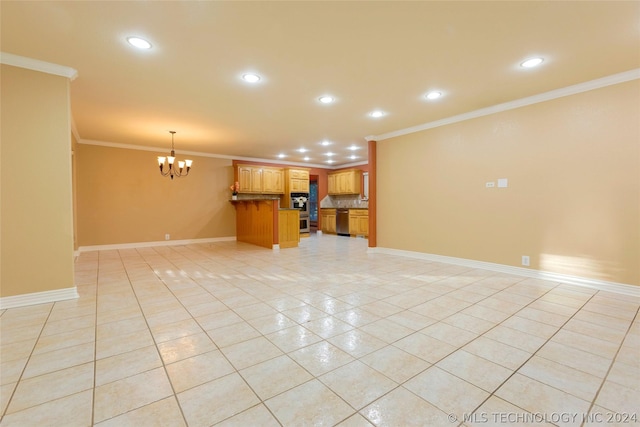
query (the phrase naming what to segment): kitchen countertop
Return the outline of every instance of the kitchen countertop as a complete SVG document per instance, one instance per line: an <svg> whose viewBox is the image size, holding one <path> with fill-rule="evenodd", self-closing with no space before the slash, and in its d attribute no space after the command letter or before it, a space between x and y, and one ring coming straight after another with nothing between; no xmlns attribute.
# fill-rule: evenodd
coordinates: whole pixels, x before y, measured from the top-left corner
<svg viewBox="0 0 640 427"><path fill-rule="evenodd" d="M364 210L368 210L368 207L322 207L321 210L324 209L355 209Z"/></svg>
<svg viewBox="0 0 640 427"><path fill-rule="evenodd" d="M266 197L257 197L245 196L243 197L239 197L235 200L231 199L229 200L238 201L246 201L265 200L278 200L281 198L276 196Z"/></svg>
<svg viewBox="0 0 640 427"><path fill-rule="evenodd" d="M233 203L244 202L258 202L262 201L267 202L271 202L275 200L279 200L279 198L244 198L240 199L229 199L229 202Z"/></svg>

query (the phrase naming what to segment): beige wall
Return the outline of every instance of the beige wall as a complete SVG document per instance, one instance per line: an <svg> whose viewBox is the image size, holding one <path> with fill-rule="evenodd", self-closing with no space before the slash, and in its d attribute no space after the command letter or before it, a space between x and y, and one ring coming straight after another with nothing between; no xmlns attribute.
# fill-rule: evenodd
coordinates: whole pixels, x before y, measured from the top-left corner
<svg viewBox="0 0 640 427"><path fill-rule="evenodd" d="M72 189L73 211L73 234L74 250L78 250L77 233L77 179L76 156L76 151L78 143L76 138L72 132L71 137L72 163Z"/></svg>
<svg viewBox="0 0 640 427"><path fill-rule="evenodd" d="M1 65L1 105L2 121L0 137L1 211L0 296L5 297L74 287L73 266L73 235L70 130L69 79L6 65Z"/></svg>
<svg viewBox="0 0 640 427"><path fill-rule="evenodd" d="M159 241L165 241L165 234L170 234L171 240L229 237L235 236L235 210L229 201L230 193L228 188L233 181L233 172L230 160L205 157L187 156L195 162L188 177L170 179L159 174L156 157L165 153L81 144L77 144L75 157L77 178L77 215L78 246L86 246ZM177 150L177 159L187 158Z"/></svg>
<svg viewBox="0 0 640 427"><path fill-rule="evenodd" d="M531 256L530 268L640 286L640 81L628 82L488 116L378 142L378 246L517 266L521 266L521 255ZM508 178L508 188L485 188L485 182Z"/></svg>

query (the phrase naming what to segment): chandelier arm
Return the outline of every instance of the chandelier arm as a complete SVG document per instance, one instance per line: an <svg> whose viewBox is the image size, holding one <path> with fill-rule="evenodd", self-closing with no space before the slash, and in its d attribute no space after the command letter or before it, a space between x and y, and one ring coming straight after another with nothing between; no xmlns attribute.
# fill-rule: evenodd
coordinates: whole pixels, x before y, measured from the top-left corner
<svg viewBox="0 0 640 427"><path fill-rule="evenodd" d="M172 165L169 164L169 169L165 171L164 170L162 163L161 165L159 165L160 172L163 177L170 176L168 175L173 175L173 172Z"/></svg>
<svg viewBox="0 0 640 427"><path fill-rule="evenodd" d="M174 143L174 139L175 131L169 131L172 136L170 158L174 161L171 163L167 163L169 167L165 172L164 167L164 162L159 165L160 172L163 177L169 176L173 180L174 176L180 178L188 175L191 167L186 165L186 172L183 167L178 166L181 162L179 160L174 169L173 165L176 161L175 154ZM186 161L189 163L191 161Z"/></svg>

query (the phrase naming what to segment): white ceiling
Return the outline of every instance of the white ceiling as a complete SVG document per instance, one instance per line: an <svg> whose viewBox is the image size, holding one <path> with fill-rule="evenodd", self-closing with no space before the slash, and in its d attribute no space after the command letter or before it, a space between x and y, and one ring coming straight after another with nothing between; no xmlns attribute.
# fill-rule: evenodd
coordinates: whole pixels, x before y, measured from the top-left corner
<svg viewBox="0 0 640 427"><path fill-rule="evenodd" d="M510 2L330 2L90 1L1 1L1 51L70 67L78 70L78 78L71 83L71 105L75 124L81 140L167 148L170 144L169 130L176 130L176 152L189 151L276 161L279 153L286 154L284 161L333 166L366 161L366 136L387 133L626 71L640 68L640 2L562 2L558 1ZM142 52L126 44L127 36L145 37L154 47ZM531 56L544 56L545 62L537 69L521 69L518 63ZM252 71L263 78L253 86L241 80L241 74ZM445 96L437 101L428 101L422 96L431 90L441 90ZM331 106L317 102L326 93L337 98ZM377 120L367 115L377 108L388 113ZM328 151L335 152L333 165L326 163ZM318 144L325 139L334 143L326 148ZM352 152L346 148L353 145L361 148ZM300 148L309 149L305 154L295 151Z"/></svg>

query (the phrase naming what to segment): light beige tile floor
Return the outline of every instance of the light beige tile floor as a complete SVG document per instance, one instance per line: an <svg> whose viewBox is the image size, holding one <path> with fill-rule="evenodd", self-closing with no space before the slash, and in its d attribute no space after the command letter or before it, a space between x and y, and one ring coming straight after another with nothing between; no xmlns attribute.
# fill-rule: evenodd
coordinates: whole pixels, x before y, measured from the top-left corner
<svg viewBox="0 0 640 427"><path fill-rule="evenodd" d="M0 426L368 426L593 425L640 426L640 341L639 298L564 284L427 261L367 253L367 240L313 235L296 248L273 251L233 242L81 253L76 262L76 278L80 299L0 311Z"/></svg>

